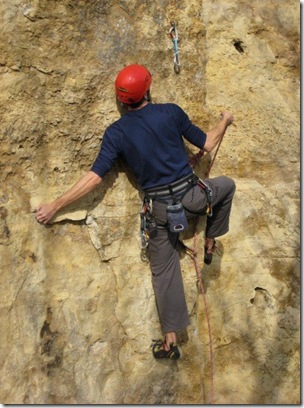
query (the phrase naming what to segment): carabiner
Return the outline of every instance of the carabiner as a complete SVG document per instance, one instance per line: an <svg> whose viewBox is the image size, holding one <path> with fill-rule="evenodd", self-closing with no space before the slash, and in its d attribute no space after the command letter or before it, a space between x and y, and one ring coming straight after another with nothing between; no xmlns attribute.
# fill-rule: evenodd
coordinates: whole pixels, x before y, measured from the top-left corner
<svg viewBox="0 0 304 408"><path fill-rule="evenodd" d="M171 27L169 31L169 35L173 42L174 52L174 70L177 75L180 71L180 66L178 50L178 34L175 22L173 21L170 22L171 26Z"/></svg>

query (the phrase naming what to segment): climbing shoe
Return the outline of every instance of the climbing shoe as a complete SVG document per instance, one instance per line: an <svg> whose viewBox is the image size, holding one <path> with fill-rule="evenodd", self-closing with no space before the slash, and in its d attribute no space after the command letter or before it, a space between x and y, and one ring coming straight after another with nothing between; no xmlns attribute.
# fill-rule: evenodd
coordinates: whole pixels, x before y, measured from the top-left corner
<svg viewBox="0 0 304 408"><path fill-rule="evenodd" d="M210 265L212 261L213 255L216 251L217 249L216 245L216 241L214 239L214 243L213 246L210 251L211 252L208 252L208 248L209 247L205 246L204 261L205 264Z"/></svg>
<svg viewBox="0 0 304 408"><path fill-rule="evenodd" d="M179 359L180 355L180 351L175 343L170 343L170 349L168 350L165 349L165 344L166 343L161 340L153 340L153 342L151 345L152 350L154 358L159 359L169 358L170 359L175 360Z"/></svg>

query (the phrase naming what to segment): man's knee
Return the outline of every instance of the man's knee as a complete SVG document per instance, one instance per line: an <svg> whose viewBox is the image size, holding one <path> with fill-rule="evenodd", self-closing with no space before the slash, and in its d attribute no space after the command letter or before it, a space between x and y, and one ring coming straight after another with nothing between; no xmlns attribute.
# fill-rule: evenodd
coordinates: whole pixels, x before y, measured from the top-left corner
<svg viewBox="0 0 304 408"><path fill-rule="evenodd" d="M236 189L236 185L234 181L234 180L229 177L225 176L221 176L217 178L220 180L220 184L219 187L224 189L228 192L227 193L232 195L233 196Z"/></svg>
<svg viewBox="0 0 304 408"><path fill-rule="evenodd" d="M235 191L236 187L234 180L231 178L226 176L222 176L223 180L224 180L224 184L226 188L230 193L231 194L233 195Z"/></svg>
<svg viewBox="0 0 304 408"><path fill-rule="evenodd" d="M232 179L228 177L226 177L228 186L229 186L229 191L230 191L233 196L234 194L236 189L236 185L233 179Z"/></svg>

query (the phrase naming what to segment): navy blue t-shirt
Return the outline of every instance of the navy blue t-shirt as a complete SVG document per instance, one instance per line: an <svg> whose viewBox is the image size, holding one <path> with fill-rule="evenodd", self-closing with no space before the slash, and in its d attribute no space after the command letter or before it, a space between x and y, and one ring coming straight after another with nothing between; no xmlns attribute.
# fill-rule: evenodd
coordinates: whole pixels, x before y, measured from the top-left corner
<svg viewBox="0 0 304 408"><path fill-rule="evenodd" d="M119 157L123 159L134 174L140 187L144 190L169 184L192 173L184 145L183 136L191 143L201 149L204 145L206 140L206 134L189 120L188 116L177 104L154 104L150 103L140 109L128 112L106 129L102 142L100 151L91 169L94 172L102 178L111 168L115 160Z"/></svg>

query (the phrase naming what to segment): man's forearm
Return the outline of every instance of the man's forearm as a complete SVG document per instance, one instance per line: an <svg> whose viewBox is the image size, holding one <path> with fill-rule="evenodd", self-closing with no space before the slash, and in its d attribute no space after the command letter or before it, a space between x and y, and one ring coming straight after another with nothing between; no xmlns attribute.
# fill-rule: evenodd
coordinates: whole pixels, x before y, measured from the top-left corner
<svg viewBox="0 0 304 408"><path fill-rule="evenodd" d="M233 117L230 113L226 112L223 112L221 116L222 116L222 118L218 124L213 128L210 130L206 132L207 138L204 146L204 150L208 152L211 152L216 146L222 138L224 135L228 126L233 122Z"/></svg>
<svg viewBox="0 0 304 408"><path fill-rule="evenodd" d="M47 224L60 209L72 203L85 195L94 189L102 180L98 175L91 171L90 171L80 179L76 184L60 197L50 203L45 204L41 204L36 210L36 219L43 224Z"/></svg>
<svg viewBox="0 0 304 408"><path fill-rule="evenodd" d="M56 207L56 211L74 202L80 198L87 194L95 188L102 180L96 173L90 171L82 177L79 181L64 194L54 201Z"/></svg>

